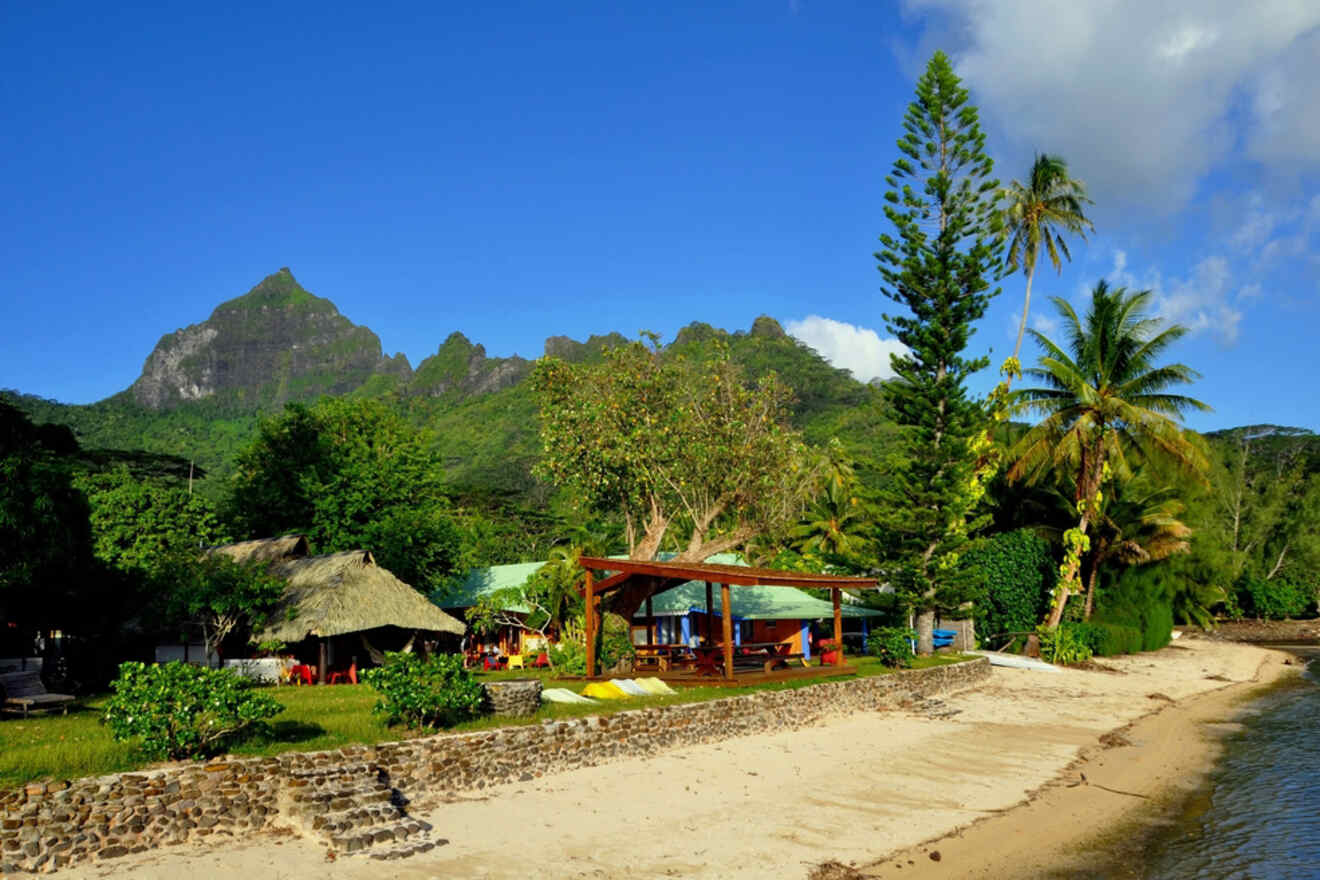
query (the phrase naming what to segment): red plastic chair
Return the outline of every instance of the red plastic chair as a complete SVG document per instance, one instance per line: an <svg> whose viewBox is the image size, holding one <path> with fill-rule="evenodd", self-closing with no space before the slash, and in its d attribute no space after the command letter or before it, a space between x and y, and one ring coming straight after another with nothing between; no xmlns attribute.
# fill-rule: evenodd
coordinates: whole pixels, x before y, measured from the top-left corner
<svg viewBox="0 0 1320 880"><path fill-rule="evenodd" d="M346 680L354 684L358 684L356 663L352 663L347 670L334 671L329 674L328 683L333 684Z"/></svg>
<svg viewBox="0 0 1320 880"><path fill-rule="evenodd" d="M532 668L548 668L550 664L547 652L540 652L532 663Z"/></svg>

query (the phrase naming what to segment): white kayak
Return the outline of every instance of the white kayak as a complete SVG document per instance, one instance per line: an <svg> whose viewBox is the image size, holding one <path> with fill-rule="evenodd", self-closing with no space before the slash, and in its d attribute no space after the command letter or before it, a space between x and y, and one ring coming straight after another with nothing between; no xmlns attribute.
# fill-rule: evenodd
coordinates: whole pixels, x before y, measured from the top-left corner
<svg viewBox="0 0 1320 880"><path fill-rule="evenodd" d="M1019 655L993 651L977 650L969 653L987 657L992 665L1011 668L1058 672L1060 668L1041 660Z"/></svg>

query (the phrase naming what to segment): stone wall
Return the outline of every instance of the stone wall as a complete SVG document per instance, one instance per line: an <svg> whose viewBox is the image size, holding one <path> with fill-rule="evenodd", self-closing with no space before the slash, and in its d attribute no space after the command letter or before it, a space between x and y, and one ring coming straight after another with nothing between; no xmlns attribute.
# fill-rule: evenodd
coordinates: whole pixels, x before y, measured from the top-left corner
<svg viewBox="0 0 1320 880"><path fill-rule="evenodd" d="M426 807L446 795L567 771L616 759L644 757L680 747L746 735L809 727L830 716L883 709L905 701L971 686L990 675L988 660L981 659L900 674L823 683L794 689L758 692L705 702L641 708L610 715L561 720L314 753L292 753L271 758L225 759L158 770L43 784L0 792L0 871L47 871L92 859L105 859L200 837L222 837L250 830L289 824L290 786L307 771L363 764L416 807Z"/></svg>

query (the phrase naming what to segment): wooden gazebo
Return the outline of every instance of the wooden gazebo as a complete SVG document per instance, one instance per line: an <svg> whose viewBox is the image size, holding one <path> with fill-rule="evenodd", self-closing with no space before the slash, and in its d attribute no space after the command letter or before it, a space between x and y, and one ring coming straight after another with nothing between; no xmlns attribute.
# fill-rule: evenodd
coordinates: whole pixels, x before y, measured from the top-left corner
<svg viewBox="0 0 1320 880"><path fill-rule="evenodd" d="M841 589L878 589L877 579L804 572L798 572L719 564L663 561L643 561L582 556L578 561L585 571L583 590L586 602L586 677L591 678L596 675L595 641L599 615L598 604L608 605L608 609L630 619L653 596L687 581L706 581L708 607L712 604L713 584L720 585L724 679L731 680L734 676L734 653L730 591L733 586L769 586L829 589L832 597L834 637L842 658L842 626ZM597 583L593 571L614 572Z"/></svg>

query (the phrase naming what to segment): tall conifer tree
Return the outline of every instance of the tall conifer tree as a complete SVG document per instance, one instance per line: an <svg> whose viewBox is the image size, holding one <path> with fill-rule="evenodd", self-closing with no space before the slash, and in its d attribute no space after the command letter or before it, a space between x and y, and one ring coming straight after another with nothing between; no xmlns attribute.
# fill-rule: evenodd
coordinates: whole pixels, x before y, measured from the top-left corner
<svg viewBox="0 0 1320 880"><path fill-rule="evenodd" d="M887 398L903 431L904 456L895 465L890 490L882 505L882 525L891 558L889 577L916 610L920 653L930 653L936 605L958 587L957 558L976 522L969 521L982 494L976 447L986 433L983 404L969 397L963 382L970 374L988 364L988 358L964 358L974 322L982 316L993 294L989 280L999 277L1002 259L994 197L993 161L986 155L977 113L946 55L937 51L916 86L916 97L905 114L898 158L888 178L885 211L895 231L880 237L882 248L876 255L884 282L882 292L905 310L885 317L887 328L909 351L891 358L897 378L886 385Z"/></svg>

